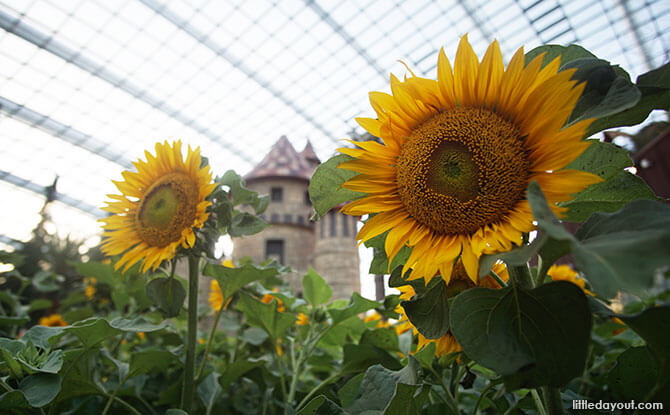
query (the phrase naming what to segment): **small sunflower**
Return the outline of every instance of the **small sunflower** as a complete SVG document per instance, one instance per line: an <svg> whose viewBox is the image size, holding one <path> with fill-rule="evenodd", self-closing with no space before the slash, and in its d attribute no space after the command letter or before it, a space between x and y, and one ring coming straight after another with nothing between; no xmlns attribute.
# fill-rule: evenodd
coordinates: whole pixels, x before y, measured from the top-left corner
<svg viewBox="0 0 670 415"><path fill-rule="evenodd" d="M579 277L577 271L573 270L569 265L562 264L564 265L552 265L547 272L547 275L549 275L553 281L565 281L570 282L578 286L584 293L594 297L594 294L585 287L585 280Z"/></svg>
<svg viewBox="0 0 670 415"><path fill-rule="evenodd" d="M194 228L201 228L210 214L205 210L212 204L205 199L215 188L209 166L201 167L201 160L199 148L192 150L189 145L186 160L182 157L181 142L177 141L171 145L166 142L155 144L156 156L145 150L146 161L139 160L133 164L138 172L123 171L122 175L125 181L113 181L122 195L107 195L111 199L103 209L114 215L100 220L105 223L101 249L108 256L124 254L115 265L116 270L125 264L124 271L143 259L142 273L150 268L156 269L162 261L172 259L178 246L185 248L193 247L195 240Z"/></svg>
<svg viewBox="0 0 670 415"><path fill-rule="evenodd" d="M97 290L96 288L97 280L96 278L92 277L90 278L84 278L83 283L84 281L85 289L85 294L86 298L90 300L94 297Z"/></svg>
<svg viewBox="0 0 670 415"><path fill-rule="evenodd" d="M309 322L309 318L306 314L302 313L299 313L297 316L297 320L296 324L300 326L307 325Z"/></svg>
<svg viewBox="0 0 670 415"><path fill-rule="evenodd" d="M375 311L372 314L368 315L363 319L364 323L373 322L377 321L377 326L376 324L375 328L385 328L390 327L390 322L382 316L379 312Z"/></svg>
<svg viewBox="0 0 670 415"><path fill-rule="evenodd" d="M422 335L410 322L404 309L401 305L398 305L395 310L401 316L398 323L395 327L397 335L399 335L411 329L418 338L417 351L431 343L435 343L436 349L435 353L439 357L447 354L462 351L461 347L449 330L444 336L437 339L429 339ZM447 298L450 298L465 290L476 286L495 289L503 288L489 275L479 279L476 284L468 276L462 263L458 262L455 267L452 277L446 285ZM509 277L506 266L502 263L495 263L492 269L503 281L507 281ZM405 301L410 299L415 295L415 291L411 285L397 287L401 292L400 299Z"/></svg>
<svg viewBox="0 0 670 415"><path fill-rule="evenodd" d="M542 68L542 54L526 65L523 47L517 51L505 70L498 42L492 42L480 64L465 35L459 43L453 70L443 50L438 54L437 81L414 76L401 81L391 74L391 94L370 92L370 100L378 119L357 118L360 125L383 142L352 142L360 148L343 148L338 151L356 158L338 167L360 173L342 186L368 195L346 205L341 211L351 215L377 214L367 221L357 235L358 240L365 241L388 231L384 249L391 259L406 245L413 248L402 274L411 268L410 280L440 274L448 282L456 260L460 257L470 279L477 281L478 259L482 254L504 251L522 243L522 235L534 229L532 213L525 195L528 184L537 180L554 212L560 214L566 210L556 205L600 180L597 176L580 171L563 169L590 145L581 140L592 120L585 120L563 128L585 86L570 79L575 70L558 71L561 60L555 59Z"/></svg>
<svg viewBox="0 0 670 415"><path fill-rule="evenodd" d="M39 318L38 324L42 326L53 327L64 327L69 324L63 320L61 314L52 314L50 315Z"/></svg>
<svg viewBox="0 0 670 415"><path fill-rule="evenodd" d="M280 298L268 293L263 296L263 297L259 300L265 304L269 304L274 300L278 301L277 302L277 311L281 312L285 312L286 310L282 300Z"/></svg>

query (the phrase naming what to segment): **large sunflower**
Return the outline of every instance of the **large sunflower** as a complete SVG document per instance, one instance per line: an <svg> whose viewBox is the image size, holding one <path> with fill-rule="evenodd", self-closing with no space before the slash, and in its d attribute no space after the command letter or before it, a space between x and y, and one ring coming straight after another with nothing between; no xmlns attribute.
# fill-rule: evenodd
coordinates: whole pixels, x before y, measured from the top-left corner
<svg viewBox="0 0 670 415"><path fill-rule="evenodd" d="M465 35L460 41L453 70L443 50L438 55L438 81L413 76L401 81L391 74L391 94L370 92L370 100L378 119L358 118L359 124L384 142L354 142L358 149L343 148L338 150L356 159L342 163L338 167L360 173L342 186L368 195L346 205L341 211L351 215L377 214L367 221L358 234L358 240L365 241L389 230L384 247L388 256L393 258L405 244L414 248L402 274L412 267L411 279L441 274L448 283L455 259L460 257L470 278L476 282L479 256L483 253L508 250L522 242L522 234L533 230L533 216L524 192L533 179L538 182L554 211L559 214L564 210L556 205L601 179L591 174L563 168L585 150L588 144L581 140L591 120L585 120L562 129L585 87L571 80L574 70L558 71L560 62L557 58L542 68L542 54L525 66L523 48L519 49L505 70L497 40L490 45L480 64Z"/></svg>
<svg viewBox="0 0 670 415"><path fill-rule="evenodd" d="M125 264L124 271L139 261L143 259L142 272L150 268L156 269L162 261L172 259L178 246L186 248L194 246L195 240L194 228L201 228L210 214L206 211L211 202L204 200L215 188L209 166L201 167L201 160L199 148L192 150L189 145L185 162L181 150L181 142L177 141L171 145L166 142L155 144L156 156L145 150L146 161L138 160L134 165L138 172L123 171L122 175L125 181L113 181L122 195L107 195L111 199L103 209L114 214L109 217L100 220L105 223L101 249L107 255L124 254L115 265L115 270Z"/></svg>
<svg viewBox="0 0 670 415"><path fill-rule="evenodd" d="M414 325L410 322L404 309L400 304L394 310L401 315L399 321L395 328L398 335L410 330L418 337L417 351L431 343L435 343L435 354L439 357L451 353L457 352L463 349L449 330L441 337L437 339L430 339L421 334ZM473 282L467 274L460 260L454 268L453 276L446 285L447 297L450 298L465 290L476 286L494 289L498 289L503 288L492 277L488 275ZM508 281L509 275L506 266L502 263L495 263L492 268L495 273L504 281ZM401 294L398 299L405 300L409 300L415 295L415 291L411 285L397 287Z"/></svg>

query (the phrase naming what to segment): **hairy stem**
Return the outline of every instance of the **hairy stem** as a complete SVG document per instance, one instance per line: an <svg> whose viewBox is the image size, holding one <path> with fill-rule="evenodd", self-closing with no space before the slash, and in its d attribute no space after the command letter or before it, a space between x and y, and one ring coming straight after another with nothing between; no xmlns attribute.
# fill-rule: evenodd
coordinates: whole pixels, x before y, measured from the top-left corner
<svg viewBox="0 0 670 415"><path fill-rule="evenodd" d="M531 277L529 268L526 264L519 266L509 266L508 269L510 275L510 279L515 286L526 289L532 289L534 285Z"/></svg>
<svg viewBox="0 0 670 415"><path fill-rule="evenodd" d="M564 413L563 409L563 405L561 397L560 390L554 387L544 386L542 389L544 400L547 410L547 415L561 415Z"/></svg>
<svg viewBox="0 0 670 415"><path fill-rule="evenodd" d="M199 264L199 257L190 255L188 258L189 280L188 293L188 325L186 351L186 355L182 393L181 402L181 408L187 412L191 411L195 387L195 353L197 329L198 284Z"/></svg>

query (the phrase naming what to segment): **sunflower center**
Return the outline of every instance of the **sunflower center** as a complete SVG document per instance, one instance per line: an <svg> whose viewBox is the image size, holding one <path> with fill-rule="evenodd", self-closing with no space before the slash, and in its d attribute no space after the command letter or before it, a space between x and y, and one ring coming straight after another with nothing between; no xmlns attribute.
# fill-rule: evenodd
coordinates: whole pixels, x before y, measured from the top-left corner
<svg viewBox="0 0 670 415"><path fill-rule="evenodd" d="M163 247L180 239L183 231L191 227L195 219L198 196L198 188L188 175L181 173L172 173L161 177L148 188L145 195L140 201L140 205L135 218L139 237L150 246Z"/></svg>
<svg viewBox="0 0 670 415"><path fill-rule="evenodd" d="M524 143L517 127L493 112L483 109L457 107L435 115L414 129L403 146L398 158L397 177L400 198L411 216L418 222L441 234L471 234L483 227L501 220L525 197L530 165Z"/></svg>

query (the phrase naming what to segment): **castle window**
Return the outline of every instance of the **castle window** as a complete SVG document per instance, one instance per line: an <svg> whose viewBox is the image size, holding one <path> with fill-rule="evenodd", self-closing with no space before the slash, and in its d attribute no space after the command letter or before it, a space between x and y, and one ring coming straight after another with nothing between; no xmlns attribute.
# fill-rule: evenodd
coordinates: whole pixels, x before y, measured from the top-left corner
<svg viewBox="0 0 670 415"><path fill-rule="evenodd" d="M304 194L305 196L305 205L311 206L311 202L309 192L307 189Z"/></svg>
<svg viewBox="0 0 670 415"><path fill-rule="evenodd" d="M284 217L284 223L291 223L292 221L292 215L290 214L285 214Z"/></svg>
<svg viewBox="0 0 670 415"><path fill-rule="evenodd" d="M283 188L279 187L272 187L271 190L271 201L276 202L281 202L283 199Z"/></svg>
<svg viewBox="0 0 670 415"><path fill-rule="evenodd" d="M271 216L270 223L279 223L279 214L275 213L272 213Z"/></svg>
<svg viewBox="0 0 670 415"><path fill-rule="evenodd" d="M266 259L273 259L277 261L281 264L284 264L284 240L266 240L266 250L265 255Z"/></svg>
<svg viewBox="0 0 670 415"><path fill-rule="evenodd" d="M329 217L330 227L330 236L333 237L337 236L336 231L336 215L335 211L330 211L328 217Z"/></svg>
<svg viewBox="0 0 670 415"><path fill-rule="evenodd" d="M349 236L349 230L348 217L343 215L341 216L343 236Z"/></svg>
<svg viewBox="0 0 670 415"><path fill-rule="evenodd" d="M300 215L298 215L297 218L297 223L300 225L304 225L304 217Z"/></svg>

